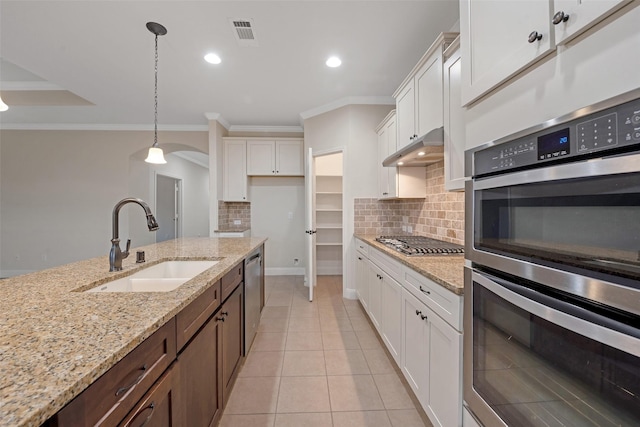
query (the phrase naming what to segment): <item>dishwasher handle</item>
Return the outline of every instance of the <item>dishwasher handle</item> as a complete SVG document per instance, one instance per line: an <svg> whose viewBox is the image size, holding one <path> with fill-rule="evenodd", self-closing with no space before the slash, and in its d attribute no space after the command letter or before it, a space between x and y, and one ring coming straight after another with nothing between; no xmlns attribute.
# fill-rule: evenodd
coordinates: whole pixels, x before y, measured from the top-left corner
<svg viewBox="0 0 640 427"><path fill-rule="evenodd" d="M248 258L246 263L247 265L251 263L255 260L261 258L261 253L257 253Z"/></svg>

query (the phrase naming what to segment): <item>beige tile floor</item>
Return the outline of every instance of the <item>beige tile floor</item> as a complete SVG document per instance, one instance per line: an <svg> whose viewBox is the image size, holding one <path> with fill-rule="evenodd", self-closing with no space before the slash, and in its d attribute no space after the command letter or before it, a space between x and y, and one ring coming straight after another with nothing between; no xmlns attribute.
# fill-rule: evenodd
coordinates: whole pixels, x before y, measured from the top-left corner
<svg viewBox="0 0 640 427"><path fill-rule="evenodd" d="M319 276L316 294L313 302L308 302L308 291L301 276L266 276L265 304L257 336L240 372L219 425L227 427L432 427L423 411L417 408L415 397L401 377L358 302L342 298L342 276Z"/></svg>

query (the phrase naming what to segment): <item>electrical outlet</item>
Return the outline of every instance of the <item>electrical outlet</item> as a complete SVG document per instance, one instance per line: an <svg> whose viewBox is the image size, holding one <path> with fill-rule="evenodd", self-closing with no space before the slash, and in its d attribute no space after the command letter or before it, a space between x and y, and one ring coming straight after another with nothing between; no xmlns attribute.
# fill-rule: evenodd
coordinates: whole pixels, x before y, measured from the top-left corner
<svg viewBox="0 0 640 427"><path fill-rule="evenodd" d="M233 219L233 224L236 225L241 225L241 223L242 223L240 219L235 219L234 221Z"/></svg>
<svg viewBox="0 0 640 427"><path fill-rule="evenodd" d="M407 226L407 232L411 234L413 231L413 227L411 226Z"/></svg>
<svg viewBox="0 0 640 427"><path fill-rule="evenodd" d="M403 232L407 232L407 227L406 225L402 225L402 230Z"/></svg>
<svg viewBox="0 0 640 427"><path fill-rule="evenodd" d="M294 265L298 265L299 264L299 260L298 258L294 258L293 263Z"/></svg>

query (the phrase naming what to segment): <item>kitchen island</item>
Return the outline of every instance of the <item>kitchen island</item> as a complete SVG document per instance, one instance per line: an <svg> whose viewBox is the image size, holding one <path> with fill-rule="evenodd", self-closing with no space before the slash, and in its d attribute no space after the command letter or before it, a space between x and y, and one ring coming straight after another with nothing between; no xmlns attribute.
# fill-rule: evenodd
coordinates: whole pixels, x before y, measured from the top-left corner
<svg viewBox="0 0 640 427"><path fill-rule="evenodd" d="M108 256L98 257L0 281L0 426L39 426L57 412L204 292L213 284L228 273L252 251L264 243L264 238L184 238L136 248L145 251L147 263L135 264L135 255L123 260L123 271L109 273ZM89 293L84 291L111 280L126 276L145 267L167 260L218 260L217 264L170 292Z"/></svg>

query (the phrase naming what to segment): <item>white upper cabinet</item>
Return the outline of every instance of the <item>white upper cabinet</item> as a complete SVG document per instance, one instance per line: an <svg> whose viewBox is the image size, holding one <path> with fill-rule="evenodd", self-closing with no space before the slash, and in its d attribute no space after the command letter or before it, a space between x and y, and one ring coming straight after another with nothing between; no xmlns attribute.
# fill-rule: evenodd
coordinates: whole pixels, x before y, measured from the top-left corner
<svg viewBox="0 0 640 427"><path fill-rule="evenodd" d="M631 0L555 0L552 21L554 25L555 39L557 44L559 45L567 42L591 26L626 4L631 2Z"/></svg>
<svg viewBox="0 0 640 427"><path fill-rule="evenodd" d="M386 167L382 166L382 161L397 150L396 138L397 136L397 119L396 112L392 111L380 124L376 129L378 136L378 199L415 198L426 198L426 183L425 185L426 173L424 167Z"/></svg>
<svg viewBox="0 0 640 427"><path fill-rule="evenodd" d="M444 66L444 172L445 176L444 183L445 189L449 191L456 190L464 190L464 171L465 129L464 109L461 103L461 57L458 43L454 42L445 53L446 58Z"/></svg>
<svg viewBox="0 0 640 427"><path fill-rule="evenodd" d="M515 1L493 0L460 0L461 54L464 59L462 63L462 105L467 105L474 101L528 66L553 50L555 46L551 20L552 12L552 0L527 0Z"/></svg>
<svg viewBox="0 0 640 427"><path fill-rule="evenodd" d="M442 76L443 52L449 44L458 35L455 33L442 33L434 42L413 69L394 94L396 101L397 127L397 149L401 149L412 142L415 138L423 135L433 129L443 125L442 107L443 103L443 81Z"/></svg>
<svg viewBox="0 0 640 427"><path fill-rule="evenodd" d="M493 0L460 0L461 55L464 60L462 64L462 105L467 106L556 49L557 45L564 44L598 23L633 0L525 0L515 1Z"/></svg>
<svg viewBox="0 0 640 427"><path fill-rule="evenodd" d="M248 187L246 157L246 141L242 140L223 140L223 201L248 202Z"/></svg>
<svg viewBox="0 0 640 427"><path fill-rule="evenodd" d="M298 139L290 140L251 139L247 141L247 174L251 176L267 176L271 175L286 176L304 176L303 161L303 141Z"/></svg>

